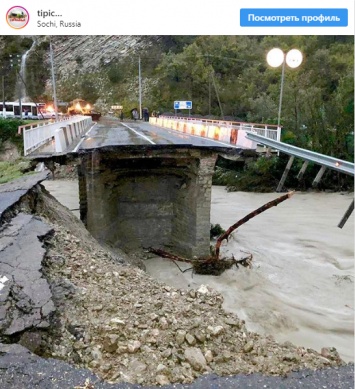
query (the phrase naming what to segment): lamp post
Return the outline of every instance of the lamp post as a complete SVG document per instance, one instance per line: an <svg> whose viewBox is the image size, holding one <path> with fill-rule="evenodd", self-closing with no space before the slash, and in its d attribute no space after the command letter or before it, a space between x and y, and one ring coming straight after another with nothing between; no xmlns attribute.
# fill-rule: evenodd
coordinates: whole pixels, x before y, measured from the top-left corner
<svg viewBox="0 0 355 389"><path fill-rule="evenodd" d="M20 74L21 68L21 55L10 55L10 64L11 68L15 68L17 77L17 87L19 103L19 114L21 120L22 118L22 82L23 82ZM20 68L20 70L17 69Z"/></svg>
<svg viewBox="0 0 355 389"><path fill-rule="evenodd" d="M56 84L54 68L54 60L52 43L50 40L50 55L51 69L52 79L53 97L53 103L55 116L55 120L58 121L58 108L56 92Z"/></svg>
<svg viewBox="0 0 355 389"><path fill-rule="evenodd" d="M290 68L297 68L302 63L303 57L302 53L296 49L291 50L285 54L281 49L277 48L273 48L268 52L267 57L267 63L272 67L278 67L282 64L282 73L281 78L280 93L278 115L278 121L277 125L279 129L280 127L281 114L283 91L284 79L285 67L286 63Z"/></svg>

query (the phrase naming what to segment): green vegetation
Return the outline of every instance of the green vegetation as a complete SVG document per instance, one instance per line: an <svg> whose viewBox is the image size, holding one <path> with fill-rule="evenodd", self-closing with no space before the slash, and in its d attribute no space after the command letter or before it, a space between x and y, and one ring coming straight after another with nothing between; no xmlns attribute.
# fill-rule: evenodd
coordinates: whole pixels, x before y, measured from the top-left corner
<svg viewBox="0 0 355 389"><path fill-rule="evenodd" d="M4 151L4 146L5 142L10 142L13 146L17 148L20 155L23 153L23 137L17 134L18 126L25 124L25 122L17 119L6 119L0 118L0 156ZM33 174L31 166L31 161L24 158L20 158L16 160L6 161L0 161L0 184L8 182L25 175Z"/></svg>
<svg viewBox="0 0 355 389"><path fill-rule="evenodd" d="M24 124L25 124L25 122L21 120L17 119L6 119L0 118L0 153L2 150L3 144L5 141L9 141L15 145L18 149L21 154L23 151L23 137L18 135L17 133L18 129L18 127Z"/></svg>
<svg viewBox="0 0 355 389"><path fill-rule="evenodd" d="M210 239L218 238L221 235L226 232L221 226L220 224L211 224L210 233Z"/></svg>
<svg viewBox="0 0 355 389"><path fill-rule="evenodd" d="M12 161L7 161L1 162L0 160L0 184L6 183L23 176L26 175L34 174L34 173L30 168L30 161L21 159L20 160Z"/></svg>
<svg viewBox="0 0 355 389"><path fill-rule="evenodd" d="M279 157L272 157L260 156L256 159L238 168L234 167L228 168L225 163L218 160L213 178L213 185L219 185L226 186L228 191L263 192L270 192L275 191L282 176L289 157L281 154ZM312 183L321 166L310 163L301 181L296 178L304 161L295 159L285 182L285 187L289 190L306 190L312 187ZM325 173L317 188L321 190L327 189L336 191L341 190L353 191L354 185L354 178L328 169Z"/></svg>
<svg viewBox="0 0 355 389"><path fill-rule="evenodd" d="M354 161L354 36L163 36L159 37L142 37L142 44L139 49L143 92L143 105L149 107L150 112L172 113L174 100L193 100L193 109L191 114L210 118L273 124L277 122L281 75L281 68L270 68L266 62L266 54L272 47L279 47L285 52L293 48L300 49L304 56L303 62L297 70L286 67L281 116L282 138L284 142L349 161ZM130 55L101 58L99 67L84 66L88 58L74 53L73 62L77 68L57 76L57 98L67 102L79 97L94 103L99 102L104 108L118 103L124 106L124 114L127 118L131 109L138 105L138 56L133 46ZM250 163L244 168L229 168L218 166L214 180L216 184L228 183L229 189L248 190L274 190L287 162L285 155L279 158L267 160L263 158ZM46 82L50 79L48 57L48 39L45 38L32 49L28 58L28 71L27 75L28 93L35 100L44 99ZM5 89L6 99L14 100L16 73L9 65L9 55L21 55L33 45L30 37L8 36L2 38L3 47L0 53L0 63L6 74ZM308 167L304 181L300 184L295 178L298 162L294 164L286 184L295 187L306 187L315 177L317 166ZM351 187L350 177L342 178L333 172L327 172L321 182L333 186L334 181L339 188ZM63 43L66 37L57 37L58 41Z"/></svg>

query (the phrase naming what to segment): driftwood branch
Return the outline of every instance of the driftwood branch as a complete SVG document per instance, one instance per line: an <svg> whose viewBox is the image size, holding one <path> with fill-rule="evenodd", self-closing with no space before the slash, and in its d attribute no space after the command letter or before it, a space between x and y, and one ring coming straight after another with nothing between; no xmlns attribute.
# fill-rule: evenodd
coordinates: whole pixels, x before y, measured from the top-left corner
<svg viewBox="0 0 355 389"><path fill-rule="evenodd" d="M233 259L235 262L236 267L240 267L237 265L241 265L245 267L252 268L252 262L253 256L254 255L250 254L246 257L244 257L238 260L237 260L233 258Z"/></svg>
<svg viewBox="0 0 355 389"><path fill-rule="evenodd" d="M155 249L151 247L147 249L149 250L148 251L158 255L161 257L170 259L174 261L178 261L188 263L192 263L192 261L188 259L177 256L160 249Z"/></svg>
<svg viewBox="0 0 355 389"><path fill-rule="evenodd" d="M250 213L227 229L228 230L218 238L216 244L215 249L215 253L216 259L219 259L220 249L221 243L222 245L223 240L228 240L229 235L235 230L239 227L244 224L252 218L272 207L275 206L291 197L294 193L293 190L292 192L288 192L287 194L280 196L280 197L265 204L259 208Z"/></svg>

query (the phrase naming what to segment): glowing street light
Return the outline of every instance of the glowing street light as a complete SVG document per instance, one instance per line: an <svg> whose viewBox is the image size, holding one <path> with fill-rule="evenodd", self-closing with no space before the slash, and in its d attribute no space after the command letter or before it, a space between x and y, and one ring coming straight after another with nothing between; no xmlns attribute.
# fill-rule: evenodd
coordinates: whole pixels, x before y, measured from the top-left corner
<svg viewBox="0 0 355 389"><path fill-rule="evenodd" d="M280 127L281 110L282 104L283 90L285 67L285 63L291 68L297 68L302 63L303 57L302 53L296 49L290 50L286 55L280 48L272 48L268 53L266 59L268 64L272 67L278 67L282 64L282 71L280 91L280 95L278 117L278 127Z"/></svg>

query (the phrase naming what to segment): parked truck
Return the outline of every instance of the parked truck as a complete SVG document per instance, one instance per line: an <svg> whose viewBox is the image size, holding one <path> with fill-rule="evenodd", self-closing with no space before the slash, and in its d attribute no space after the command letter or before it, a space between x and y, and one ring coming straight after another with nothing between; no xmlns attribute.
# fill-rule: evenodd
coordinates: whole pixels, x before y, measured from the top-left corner
<svg viewBox="0 0 355 389"><path fill-rule="evenodd" d="M101 116L101 112L95 111L90 103L82 99L76 99L69 103L68 110L68 115L78 115L91 116L93 121L98 121Z"/></svg>

